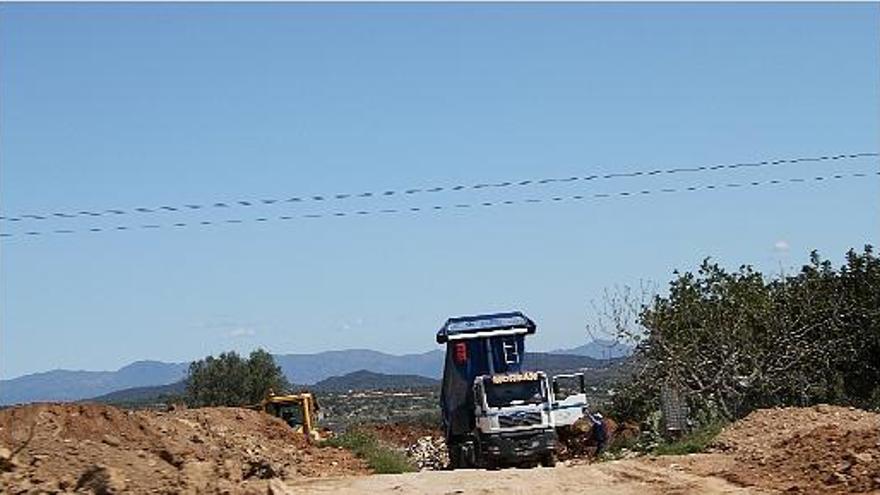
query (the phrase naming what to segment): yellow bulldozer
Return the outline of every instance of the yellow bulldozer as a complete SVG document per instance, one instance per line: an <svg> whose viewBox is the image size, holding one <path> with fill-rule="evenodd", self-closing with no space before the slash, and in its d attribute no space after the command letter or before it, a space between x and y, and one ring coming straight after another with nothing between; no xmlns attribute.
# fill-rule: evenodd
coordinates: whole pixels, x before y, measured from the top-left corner
<svg viewBox="0 0 880 495"><path fill-rule="evenodd" d="M256 407L266 413L280 418L297 431L302 432L307 442L322 440L317 426L320 415L318 403L314 395L308 392L303 392L296 394L277 395L271 391L267 397Z"/></svg>

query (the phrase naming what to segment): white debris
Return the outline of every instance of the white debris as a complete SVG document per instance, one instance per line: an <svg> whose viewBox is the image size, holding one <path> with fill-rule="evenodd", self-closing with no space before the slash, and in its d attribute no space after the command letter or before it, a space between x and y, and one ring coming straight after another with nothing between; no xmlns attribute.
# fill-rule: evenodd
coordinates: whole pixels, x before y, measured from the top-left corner
<svg viewBox="0 0 880 495"><path fill-rule="evenodd" d="M444 469L448 464L449 460L445 440L441 437L425 436L420 438L406 449L406 454L420 470L439 470Z"/></svg>

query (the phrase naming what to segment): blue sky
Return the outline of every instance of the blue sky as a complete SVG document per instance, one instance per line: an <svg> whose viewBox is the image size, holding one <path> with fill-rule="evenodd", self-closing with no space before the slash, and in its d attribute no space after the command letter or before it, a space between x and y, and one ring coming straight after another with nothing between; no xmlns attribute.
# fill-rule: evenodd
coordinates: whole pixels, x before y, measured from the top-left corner
<svg viewBox="0 0 880 495"><path fill-rule="evenodd" d="M876 4L503 4L0 5L0 207L5 215L173 205L481 183L880 150L880 18ZM521 308L540 323L531 349L569 348L585 342L584 326L592 317L590 303L613 285L668 282L674 269L691 269L708 255L733 268L747 262L769 272L800 264L814 247L837 261L846 249L878 241L880 182L876 177L829 182L428 212L8 238L0 243L0 377L57 368L114 369L135 359L188 360L224 350L263 346L278 354L362 347L397 353L432 350L434 332L447 316ZM874 171L878 160L863 159L639 178L343 200L23 222L0 222L2 232L191 222L534 198Z"/></svg>

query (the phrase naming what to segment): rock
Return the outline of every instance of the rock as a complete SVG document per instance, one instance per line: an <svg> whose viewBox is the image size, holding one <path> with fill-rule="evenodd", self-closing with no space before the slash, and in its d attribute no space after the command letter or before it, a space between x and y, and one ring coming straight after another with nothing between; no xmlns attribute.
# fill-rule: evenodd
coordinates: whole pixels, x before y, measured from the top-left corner
<svg viewBox="0 0 880 495"><path fill-rule="evenodd" d="M58 480L57 485L60 490L64 492L65 492L69 491L74 484L72 481L66 478L63 478Z"/></svg>
<svg viewBox="0 0 880 495"><path fill-rule="evenodd" d="M14 458L10 449L4 447L0 447L0 473L14 470L18 464Z"/></svg>
<svg viewBox="0 0 880 495"><path fill-rule="evenodd" d="M115 469L104 465L99 464L91 467L82 474L76 484L76 490L88 490L98 495L125 493L126 485L124 477Z"/></svg>
<svg viewBox="0 0 880 495"><path fill-rule="evenodd" d="M170 464L176 468L180 469L184 462L184 460L178 455L166 449L163 449L156 453L161 459Z"/></svg>
<svg viewBox="0 0 880 495"><path fill-rule="evenodd" d="M108 445L114 447L118 447L121 443L120 439L116 437L113 435L108 434L103 436L103 442Z"/></svg>
<svg viewBox="0 0 880 495"><path fill-rule="evenodd" d="M277 478L273 478L268 481L267 487L267 495L291 495L294 493L284 482Z"/></svg>
<svg viewBox="0 0 880 495"><path fill-rule="evenodd" d="M832 474L832 483L836 482L837 483L844 483L848 480L847 479L845 475L839 472L837 472Z"/></svg>
<svg viewBox="0 0 880 495"><path fill-rule="evenodd" d="M264 459L253 459L248 461L244 467L242 475L242 479L256 478L261 479L270 479L282 474L271 463Z"/></svg>
<svg viewBox="0 0 880 495"><path fill-rule="evenodd" d="M823 414L827 414L833 412L832 407L827 404L819 404L813 407L815 411Z"/></svg>

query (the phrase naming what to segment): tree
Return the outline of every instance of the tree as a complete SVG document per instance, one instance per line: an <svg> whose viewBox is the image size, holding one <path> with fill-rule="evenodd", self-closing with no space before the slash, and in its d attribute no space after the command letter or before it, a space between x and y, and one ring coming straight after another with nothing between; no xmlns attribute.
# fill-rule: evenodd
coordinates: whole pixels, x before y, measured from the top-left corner
<svg viewBox="0 0 880 495"><path fill-rule="evenodd" d="M243 359L235 351L222 353L217 358L210 356L190 364L186 381L186 401L193 406L239 406L259 403L270 391L281 392L291 387L280 367L276 365L273 356L261 348L253 351L247 359Z"/></svg>

